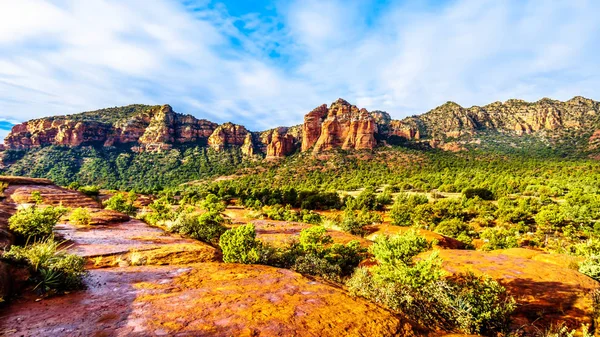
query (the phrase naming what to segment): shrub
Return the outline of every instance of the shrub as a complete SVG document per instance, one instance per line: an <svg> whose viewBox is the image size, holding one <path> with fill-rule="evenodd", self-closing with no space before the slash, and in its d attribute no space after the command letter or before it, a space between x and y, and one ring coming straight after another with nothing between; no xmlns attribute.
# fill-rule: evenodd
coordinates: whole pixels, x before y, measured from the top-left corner
<svg viewBox="0 0 600 337"><path fill-rule="evenodd" d="M402 235L390 238L384 237L376 241L370 249L379 264L368 270L364 268L357 269L347 285L351 294L364 297L386 306L428 326L435 326L448 330L458 330L464 333L477 333L490 334L507 329L510 315L515 308L514 300L506 294L506 290L495 281L487 277L479 277L472 274L462 274L442 279L441 260L435 252L425 258L415 261L413 257L431 247L425 239L411 231Z"/></svg>
<svg viewBox="0 0 600 337"><path fill-rule="evenodd" d="M485 242L481 249L487 251L501 249L515 248L519 246L518 244L517 235L515 231L506 229L498 227L484 229L484 231L480 233L480 238L484 240Z"/></svg>
<svg viewBox="0 0 600 337"><path fill-rule="evenodd" d="M561 210L559 206L555 204L551 204L542 207L538 213L533 217L539 230L546 232L550 232L556 230L561 227L565 224L565 217Z"/></svg>
<svg viewBox="0 0 600 337"><path fill-rule="evenodd" d="M185 212L180 214L171 226L170 230L190 237L194 239L213 244L217 243L220 237L228 229L222 225L225 222L223 218L219 213L212 211L198 215Z"/></svg>
<svg viewBox="0 0 600 337"><path fill-rule="evenodd" d="M264 257L265 250L261 242L256 239L256 232L253 224L247 224L228 230L221 235L219 243L223 253L223 262L230 263L255 264L265 260Z"/></svg>
<svg viewBox="0 0 600 337"><path fill-rule="evenodd" d="M412 208L408 205L396 202L393 206L389 214L392 224L398 226L408 226L412 225Z"/></svg>
<svg viewBox="0 0 600 337"><path fill-rule="evenodd" d="M30 198L30 202L32 202L36 204L41 204L43 203L43 199L41 195L40 191L33 191L31 194Z"/></svg>
<svg viewBox="0 0 600 337"><path fill-rule="evenodd" d="M350 275L358 265L366 256L366 249L362 248L358 241L351 241L345 245L334 243L330 235L328 235L325 228L321 226L315 226L301 231L300 236L300 242L301 254L294 264L293 269L303 274L318 275L330 280L336 281L340 281L342 277Z"/></svg>
<svg viewBox="0 0 600 337"><path fill-rule="evenodd" d="M598 281L600 281L600 255L594 255L589 257L586 260L580 264L579 269L580 272Z"/></svg>
<svg viewBox="0 0 600 337"><path fill-rule="evenodd" d="M93 185L89 185L87 186L83 186L78 188L79 192L80 192L89 196L98 196L100 192L100 187L98 186Z"/></svg>
<svg viewBox="0 0 600 337"><path fill-rule="evenodd" d="M88 226L91 222L92 218L90 212L85 208L75 208L77 209L73 210L69 216L69 220L73 221L76 225L84 226Z"/></svg>
<svg viewBox="0 0 600 337"><path fill-rule="evenodd" d="M477 197L478 197L483 200L495 200L493 192L487 189L483 188L467 188L462 191L462 193L466 199L471 199Z"/></svg>
<svg viewBox="0 0 600 337"><path fill-rule="evenodd" d="M476 234L473 227L467 224L460 219L451 219L447 220L443 220L436 226L435 231L440 234L454 238L464 243L468 246L472 243L472 237Z"/></svg>
<svg viewBox="0 0 600 337"><path fill-rule="evenodd" d="M410 230L403 234L390 237L381 235L377 237L374 244L371 247L371 252L380 263L392 265L407 265L411 263L413 257L431 248L432 244L414 230Z"/></svg>
<svg viewBox="0 0 600 337"><path fill-rule="evenodd" d="M373 188L368 187L356 197L356 209L363 210L377 210L381 209L382 205L378 202L377 197Z"/></svg>
<svg viewBox="0 0 600 337"><path fill-rule="evenodd" d="M72 190L77 190L82 186L77 182L71 182L67 187L67 189Z"/></svg>
<svg viewBox="0 0 600 337"><path fill-rule="evenodd" d="M365 228L366 223L360 220L355 214L353 210L346 210L343 219L339 226L345 231L351 234L363 236L366 232Z"/></svg>
<svg viewBox="0 0 600 337"><path fill-rule="evenodd" d="M28 240L33 239L43 239L52 236L54 228L61 216L66 213L66 209L63 207L49 207L41 208L36 206L32 206L24 209L20 209L19 211L9 218L9 229L15 233Z"/></svg>
<svg viewBox="0 0 600 337"><path fill-rule="evenodd" d="M135 215L137 208L133 205L136 198L135 194L130 193L126 196L122 193L117 193L103 203L106 209L112 210L124 213L130 215Z"/></svg>
<svg viewBox="0 0 600 337"><path fill-rule="evenodd" d="M319 214L312 211L310 211L302 210L301 215L302 213L302 222L316 225L321 224L323 221L323 217Z"/></svg>
<svg viewBox="0 0 600 337"><path fill-rule="evenodd" d="M213 194L208 194L201 203L200 207L205 210L211 212L215 212L219 213L223 212L226 208L225 204L220 198Z"/></svg>
<svg viewBox="0 0 600 337"><path fill-rule="evenodd" d="M161 222L170 220L174 220L176 214L172 211L171 206L167 198L163 197L155 200L148 206L152 212L144 214L144 220L152 225L156 225Z"/></svg>
<svg viewBox="0 0 600 337"><path fill-rule="evenodd" d="M299 242L303 250L304 251L311 254L320 255L324 251L326 246L333 243L333 240L330 235L327 235L327 231L324 227L320 226L314 226L314 227L303 229L300 234L300 238Z"/></svg>
<svg viewBox="0 0 600 337"><path fill-rule="evenodd" d="M298 273L312 275L318 275L328 280L339 282L342 271L339 265L332 263L326 259L313 254L307 254L298 257L295 262L293 266L293 270L297 271Z"/></svg>
<svg viewBox="0 0 600 337"><path fill-rule="evenodd" d="M85 274L84 268L85 260L81 257L58 250L59 244L51 239L47 239L25 247L16 246L12 246L10 250L4 254L3 258L12 260L16 262L25 263L29 266L32 276L31 280L36 284L36 288L43 292L75 289L81 287L83 278Z"/></svg>

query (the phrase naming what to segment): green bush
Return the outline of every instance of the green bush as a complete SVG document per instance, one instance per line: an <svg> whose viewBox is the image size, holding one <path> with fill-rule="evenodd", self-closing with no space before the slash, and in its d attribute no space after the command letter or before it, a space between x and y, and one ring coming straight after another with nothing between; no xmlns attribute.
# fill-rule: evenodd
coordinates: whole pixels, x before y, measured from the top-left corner
<svg viewBox="0 0 600 337"><path fill-rule="evenodd" d="M44 239L53 235L53 230L58 221L66 212L66 208L60 206L58 207L47 207L43 208L35 206L32 206L27 208L18 210L14 215L9 218L9 229L28 241L32 239Z"/></svg>
<svg viewBox="0 0 600 337"><path fill-rule="evenodd" d="M98 196L100 192L100 187L95 185L90 185L86 186L83 186L78 188L79 192L80 192L89 196Z"/></svg>
<svg viewBox="0 0 600 337"><path fill-rule="evenodd" d="M484 231L480 233L480 238L484 240L485 242L481 249L487 251L502 249L515 248L519 246L518 241L517 234L515 230L505 229L500 227L486 228Z"/></svg>
<svg viewBox="0 0 600 337"><path fill-rule="evenodd" d="M333 281L339 281L344 277L350 275L356 267L366 256L366 249L362 248L358 241L352 241L345 245L335 243L324 227L320 226L315 226L301 231L300 236L300 244L301 252L292 268L300 273L312 275L318 275Z"/></svg>
<svg viewBox="0 0 600 337"><path fill-rule="evenodd" d="M333 240L331 236L327 234L327 230L321 226L315 226L305 229L300 232L300 237L299 242L303 250L308 253L319 255L325 250L326 246L332 244Z"/></svg>
<svg viewBox="0 0 600 337"><path fill-rule="evenodd" d="M60 244L51 239L47 239L25 247L15 246L11 246L10 250L4 254L3 258L11 260L18 263L26 263L29 267L32 274L31 280L36 284L36 288L43 292L54 290L55 291L76 289L82 286L83 277L85 274L84 268L85 260L81 257L58 250Z"/></svg>
<svg viewBox="0 0 600 337"><path fill-rule="evenodd" d="M468 246L470 246L472 242L472 237L476 236L475 229L460 219L454 219L444 220L439 223L435 228L435 232L450 237L454 238L464 243Z"/></svg>
<svg viewBox="0 0 600 337"><path fill-rule="evenodd" d="M391 265L409 265L412 261L413 257L422 252L426 251L432 247L432 243L428 242L424 237L420 235L414 230L410 230L403 234L390 237L383 235L377 237L374 244L370 248L371 252L380 263Z"/></svg>
<svg viewBox="0 0 600 337"><path fill-rule="evenodd" d="M133 205L137 197L134 193L129 193L127 196L123 193L117 193L103 203L106 209L112 210L124 213L132 216L136 214L137 208Z"/></svg>
<svg viewBox="0 0 600 337"><path fill-rule="evenodd" d="M305 254L307 255L302 255L297 258L292 268L294 270L299 273L309 275L317 275L322 277L328 280L338 282L341 280L340 276L342 273L340 266L330 262L325 258L312 254Z"/></svg>
<svg viewBox="0 0 600 337"><path fill-rule="evenodd" d="M92 218L90 212L85 208L81 208L81 207L73 210L69 216L69 219L77 225L82 226L88 226L91 222Z"/></svg>
<svg viewBox="0 0 600 337"><path fill-rule="evenodd" d="M213 244L218 243L220 236L228 229L223 225L225 221L223 217L218 213L214 211L210 211L200 215L192 214L185 212L180 214L170 227L170 230L190 237L194 239Z"/></svg>
<svg viewBox="0 0 600 337"><path fill-rule="evenodd" d="M552 204L543 206L540 210L534 217L535 222L537 226L538 230L547 233L558 230L562 226L566 225L566 221L565 216L562 212L560 207L556 204Z"/></svg>
<svg viewBox="0 0 600 337"><path fill-rule="evenodd" d="M30 201L36 204L41 204L43 203L43 199L41 195L40 191L34 191L31 193L30 200Z"/></svg>
<svg viewBox="0 0 600 337"><path fill-rule="evenodd" d="M483 200L494 200L495 198L493 192L487 189L483 188L467 188L462 191L462 193L467 199L471 199L477 197L478 197Z"/></svg>
<svg viewBox="0 0 600 337"><path fill-rule="evenodd" d="M149 213L145 213L143 219L150 224L155 225L165 221L174 220L176 216L175 212L172 211L171 205L168 199L163 197L153 201L148 207L152 211Z"/></svg>
<svg viewBox="0 0 600 337"><path fill-rule="evenodd" d="M323 217L319 214L312 211L301 210L302 220L302 222L309 224L317 225L322 223L323 221Z"/></svg>
<svg viewBox="0 0 600 337"><path fill-rule="evenodd" d="M580 264L579 269L580 272L598 281L600 281L600 255L593 255L589 257L586 260Z"/></svg>
<svg viewBox="0 0 600 337"><path fill-rule="evenodd" d="M486 277L478 277L472 274L462 274L447 278L442 278L441 260L435 252L424 258L415 260L416 255L430 248L430 244L416 232L412 231L392 238L381 237L372 245L371 251L379 264L370 269L362 268L357 269L347 285L352 295L364 297L405 315L411 319L431 327L435 326L449 331L458 330L464 333L492 334L504 331L508 328L510 315L515 308L514 300L506 294L506 290L495 281Z"/></svg>
<svg viewBox="0 0 600 337"><path fill-rule="evenodd" d="M201 208L207 211L212 212L220 213L224 211L226 209L226 205L225 204L220 198L213 194L208 194L202 201L200 205Z"/></svg>
<svg viewBox="0 0 600 337"><path fill-rule="evenodd" d="M228 230L221 235L219 243L223 253L223 262L230 263L255 264L265 260L265 250L261 242L256 239L256 232L253 224L247 224Z"/></svg>

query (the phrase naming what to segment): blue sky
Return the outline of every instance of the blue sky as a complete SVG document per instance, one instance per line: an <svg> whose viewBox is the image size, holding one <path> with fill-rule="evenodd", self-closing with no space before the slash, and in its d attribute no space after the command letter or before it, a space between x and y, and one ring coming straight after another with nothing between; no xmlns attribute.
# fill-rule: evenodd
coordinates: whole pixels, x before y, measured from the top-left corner
<svg viewBox="0 0 600 337"><path fill-rule="evenodd" d="M9 123L51 115L64 114L135 103L171 104L176 111L219 122L234 121L255 130L301 123L304 114L319 105L342 97L363 108L385 110L396 118L425 112L449 100L468 106L519 98L533 101L546 97L565 100L577 95L598 99L600 86L600 19L600 1L572 0L540 1L536 0L368 1L314 0L271 1L133 0L20 0L0 2L0 122L0 135L4 135Z"/></svg>

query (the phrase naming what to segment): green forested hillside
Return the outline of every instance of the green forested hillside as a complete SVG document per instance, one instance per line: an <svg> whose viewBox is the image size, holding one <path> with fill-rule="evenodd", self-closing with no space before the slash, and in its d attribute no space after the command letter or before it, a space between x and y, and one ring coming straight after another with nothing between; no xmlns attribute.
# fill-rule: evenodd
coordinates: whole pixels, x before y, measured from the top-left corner
<svg viewBox="0 0 600 337"><path fill-rule="evenodd" d="M7 150L3 161L11 165L3 170L3 174L48 178L60 185L67 185L72 182L77 182L83 185L97 185L105 188L127 190L134 190L140 192L153 192L189 181L231 173L237 169L253 163L243 161L239 149L232 149L217 153L209 148L201 147L177 148L169 151L154 153L146 152L136 153L125 148L105 147L77 147L50 146L29 150Z"/></svg>

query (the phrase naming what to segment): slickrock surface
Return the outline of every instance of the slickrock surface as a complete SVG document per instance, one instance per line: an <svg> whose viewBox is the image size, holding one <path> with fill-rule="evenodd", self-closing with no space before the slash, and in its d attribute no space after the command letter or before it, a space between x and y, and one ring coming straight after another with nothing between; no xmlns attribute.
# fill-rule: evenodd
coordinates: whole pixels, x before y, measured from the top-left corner
<svg viewBox="0 0 600 337"><path fill-rule="evenodd" d="M450 272L464 272L471 271L477 274L486 274L503 284L515 298L519 304L515 314L515 326L529 325L533 323L543 326L553 323L564 321L572 328L578 328L583 324L591 324L593 315L593 302L590 294L592 290L600 287L600 283L574 270L558 265L515 256L506 255L497 252L491 253L477 251L455 250L440 250L440 256L444 261L444 268Z"/></svg>
<svg viewBox="0 0 600 337"><path fill-rule="evenodd" d="M413 336L410 326L385 310L363 300L351 298L340 289L309 279L291 271L263 266L214 263L194 264L183 268L173 266L153 267L148 266L91 270L87 290L36 302L33 297L26 297L11 305L10 312L0 312L0 333L11 336L234 336Z"/></svg>
<svg viewBox="0 0 600 337"><path fill-rule="evenodd" d="M221 264L220 252L215 248L203 243L167 233L137 220L80 227L70 224L59 224L55 233L68 241L64 245L68 251L88 258L88 276L85 281L86 289L39 300L32 291L16 298L0 309L0 335L5 336L341 336L414 336L410 325L388 311L364 300L350 297L341 288L308 278L288 270L256 265ZM108 212L91 206L94 200L82 194L52 186L26 185L9 186L8 197L2 205L14 199L26 202L32 190L41 190L44 202L56 204L65 198L63 204L76 205L89 205L93 213ZM258 223L259 236L280 235L268 232L272 227ZM347 235L333 236L342 243L354 238ZM302 228L299 224L292 235L297 235ZM15 209L7 209L7 214L11 214ZM0 275L4 266L0 265Z"/></svg>
<svg viewBox="0 0 600 337"><path fill-rule="evenodd" d="M32 192L36 191L40 192L44 205L62 205L66 207L74 207L72 208L83 207L93 209L100 209L100 203L80 192L66 189L53 185L18 185L10 185L5 191L5 195L10 196L11 200L17 203L32 203L31 196Z"/></svg>
<svg viewBox="0 0 600 337"><path fill-rule="evenodd" d="M217 260L219 255L216 249L198 241L183 238L166 233L160 229L151 227L138 220L131 220L127 222L87 227L79 227L67 224L56 225L56 234L68 241L69 251L78 255L90 258L101 256L107 256L100 265L105 265L122 254L129 256L132 252L144 255L151 254L153 250L162 249L164 250L166 246L179 248L182 255L189 255L192 251L196 256L191 262L213 261ZM144 264L164 264L155 258L149 260ZM177 251L173 250L169 255L177 255ZM190 260L183 260L183 263L190 263Z"/></svg>

